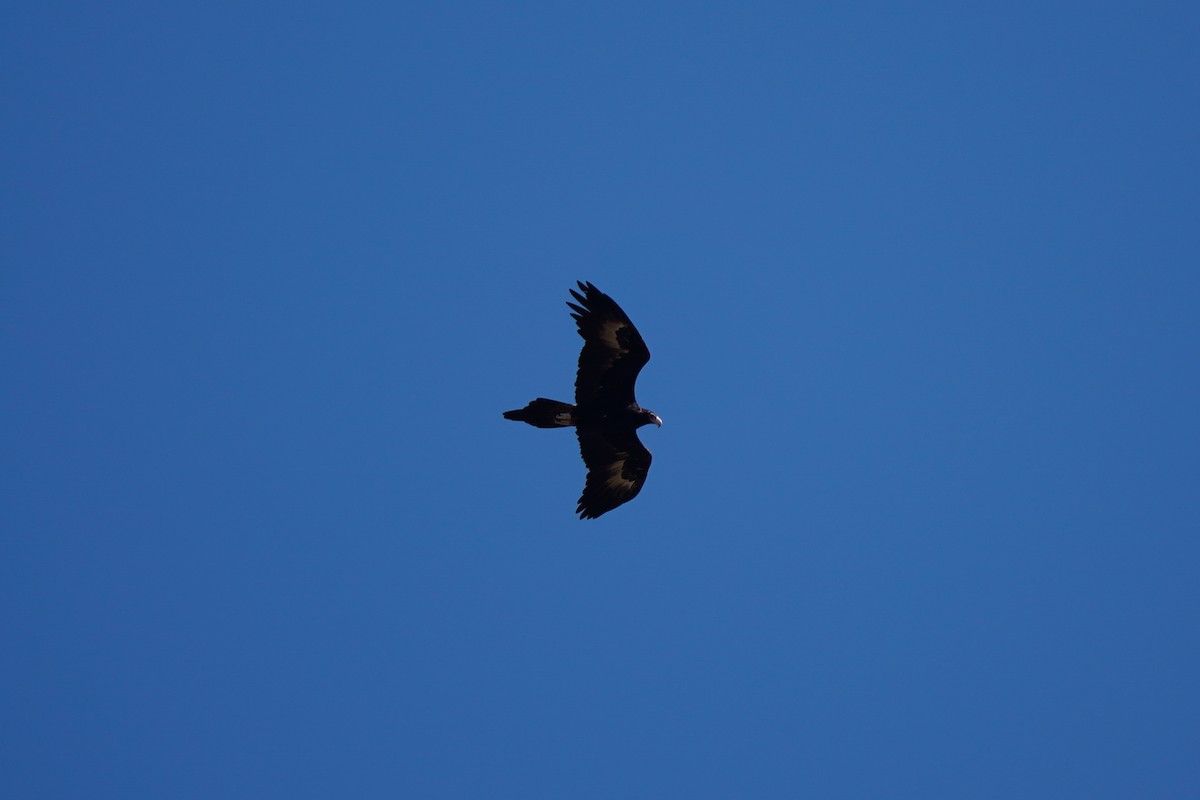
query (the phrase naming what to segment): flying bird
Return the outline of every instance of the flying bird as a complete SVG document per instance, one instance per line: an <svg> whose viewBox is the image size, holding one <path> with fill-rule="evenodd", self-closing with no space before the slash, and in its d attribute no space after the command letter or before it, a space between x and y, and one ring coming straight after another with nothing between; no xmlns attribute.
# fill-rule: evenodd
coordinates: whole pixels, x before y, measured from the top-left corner
<svg viewBox="0 0 1200 800"><path fill-rule="evenodd" d="M538 397L523 408L502 413L505 419L522 421L539 428L575 427L582 457L588 471L576 512L581 519L596 518L637 496L645 483L652 457L637 437L636 429L647 424L663 425L661 417L637 404L634 390L637 376L651 355L636 327L613 300L590 283L578 282L579 291L569 290L576 302L568 302L584 344L579 356L575 387L575 405Z"/></svg>

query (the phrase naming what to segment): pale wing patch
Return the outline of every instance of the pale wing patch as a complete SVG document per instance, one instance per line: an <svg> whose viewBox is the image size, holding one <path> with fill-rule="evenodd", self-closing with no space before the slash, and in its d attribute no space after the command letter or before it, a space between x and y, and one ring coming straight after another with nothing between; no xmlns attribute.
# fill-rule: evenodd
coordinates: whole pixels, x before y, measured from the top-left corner
<svg viewBox="0 0 1200 800"><path fill-rule="evenodd" d="M598 330L598 338L608 347L614 350L620 351L624 349L618 338L618 331L624 327L625 323L618 321L605 322Z"/></svg>
<svg viewBox="0 0 1200 800"><path fill-rule="evenodd" d="M629 454L621 454L620 459L611 464L606 467L604 481L605 485L611 489L619 489L625 491L632 489L635 485L634 482L623 477L623 470Z"/></svg>

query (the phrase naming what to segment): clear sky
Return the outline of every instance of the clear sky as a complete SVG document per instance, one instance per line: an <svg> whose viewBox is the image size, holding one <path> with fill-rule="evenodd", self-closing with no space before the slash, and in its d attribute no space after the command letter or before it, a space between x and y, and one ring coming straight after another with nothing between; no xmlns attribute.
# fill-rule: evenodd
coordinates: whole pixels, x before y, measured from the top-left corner
<svg viewBox="0 0 1200 800"><path fill-rule="evenodd" d="M0 86L3 90L0 453L0 775L11 798L1193 798L1200 795L1200 12L1190 3L26 3L10 3L0 17ZM584 474L572 432L536 430L499 416L538 395L570 400L579 341L564 302L576 279L592 280L630 313L653 353L637 391L667 424L641 431L656 460L641 497L594 522L573 516Z"/></svg>

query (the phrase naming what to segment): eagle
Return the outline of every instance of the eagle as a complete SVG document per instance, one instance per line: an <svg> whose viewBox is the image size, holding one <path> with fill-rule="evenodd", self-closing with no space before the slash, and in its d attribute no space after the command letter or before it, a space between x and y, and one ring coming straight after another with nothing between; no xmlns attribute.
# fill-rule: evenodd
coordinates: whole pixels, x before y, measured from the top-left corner
<svg viewBox="0 0 1200 800"><path fill-rule="evenodd" d="M651 355L634 324L613 299L588 282L577 282L579 290L569 290L576 302L567 302L584 343L578 360L574 404L538 397L521 409L503 412L503 417L541 428L575 427L587 475L576 512L581 519L594 519L633 499L642 490L653 458L636 434L637 428L651 423L661 427L664 422L657 414L640 406L635 399L635 381Z"/></svg>

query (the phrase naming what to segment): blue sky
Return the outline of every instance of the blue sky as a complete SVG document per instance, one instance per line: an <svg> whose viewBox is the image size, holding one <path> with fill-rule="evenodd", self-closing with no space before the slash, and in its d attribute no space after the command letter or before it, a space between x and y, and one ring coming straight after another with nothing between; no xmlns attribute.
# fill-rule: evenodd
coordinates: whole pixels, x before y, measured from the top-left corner
<svg viewBox="0 0 1200 800"><path fill-rule="evenodd" d="M0 773L14 798L458 797L1183 798L1200 793L1200 478L1197 371L1200 244L1200 13L1183 3L954 4L15 4L0 24L4 132L0 352L4 369L0 563ZM575 280L592 280L630 313L653 352L638 397L667 422L642 434L656 458L644 493L630 504L587 524L572 515L584 475L573 435L504 422L499 413L541 395L569 400L579 342L564 302Z"/></svg>

